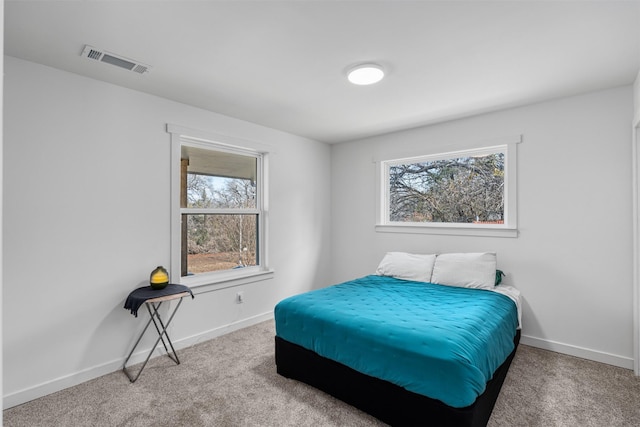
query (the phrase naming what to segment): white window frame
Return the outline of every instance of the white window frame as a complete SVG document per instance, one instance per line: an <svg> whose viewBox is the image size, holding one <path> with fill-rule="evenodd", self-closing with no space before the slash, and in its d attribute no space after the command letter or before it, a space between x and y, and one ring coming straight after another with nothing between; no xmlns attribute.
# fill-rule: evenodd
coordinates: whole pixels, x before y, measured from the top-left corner
<svg viewBox="0 0 640 427"><path fill-rule="evenodd" d="M171 260L170 277L171 283L182 284L191 287L209 286L215 288L225 288L268 279L273 276L273 271L268 266L268 162L270 147L263 144L232 137L194 130L168 124L167 132L171 134ZM258 265L244 268L197 274L192 276L181 276L181 253L182 231L181 224L182 214L197 213L201 214L212 213L223 213L218 209L199 209L181 208L180 203L181 180L180 163L182 146L187 146L209 150L230 152L255 157L257 161L257 169L256 209L233 210L239 214L258 214Z"/></svg>
<svg viewBox="0 0 640 427"><path fill-rule="evenodd" d="M376 224L376 232L458 235L497 237L518 237L517 218L517 169L517 147L523 138L519 135L484 142L481 147L461 149L454 151L418 155L386 160L380 160L376 162L376 185L377 189ZM389 218L389 168L394 165L472 156L491 154L498 152L505 152L504 220L504 224L442 223L410 222L392 222Z"/></svg>

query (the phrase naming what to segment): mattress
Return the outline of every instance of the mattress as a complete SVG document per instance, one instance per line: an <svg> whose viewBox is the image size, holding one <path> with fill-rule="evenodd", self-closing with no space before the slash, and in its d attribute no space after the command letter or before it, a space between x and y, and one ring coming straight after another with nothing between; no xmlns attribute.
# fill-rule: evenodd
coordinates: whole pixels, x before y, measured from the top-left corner
<svg viewBox="0 0 640 427"><path fill-rule="evenodd" d="M421 282L406 281L384 276L368 276L351 281L291 297L279 302L275 308L276 335L282 339L312 351L321 356L340 363L366 375L388 381L405 389L440 401L452 407L461 408L471 405L483 391L496 370L514 349L514 338L518 324L517 306L508 296L486 290L452 287Z"/></svg>

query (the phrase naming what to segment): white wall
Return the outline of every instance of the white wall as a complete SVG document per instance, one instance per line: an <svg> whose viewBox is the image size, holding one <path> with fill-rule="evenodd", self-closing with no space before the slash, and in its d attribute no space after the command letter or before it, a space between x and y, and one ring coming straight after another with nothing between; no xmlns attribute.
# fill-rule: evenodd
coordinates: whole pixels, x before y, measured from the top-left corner
<svg viewBox="0 0 640 427"><path fill-rule="evenodd" d="M534 345L631 368L633 364L632 261L632 222L631 123L633 111L632 87L628 86L385 135L332 146L332 279L337 282L372 273L385 252L395 250L423 253L497 251L499 267L507 273L506 281L521 290L524 300L523 343ZM523 143L518 146L518 196L519 238L504 238L376 233L374 229L375 184L373 158L383 155L396 158L421 146L440 145L445 152L450 144L467 143L516 134L523 134Z"/></svg>
<svg viewBox="0 0 640 427"><path fill-rule="evenodd" d="M4 30L4 0L0 0L0 75L4 75ZM2 229L0 226L0 342L2 342L3 330L2 308L3 302L2 293L1 291L3 287L2 281L3 273L2 255L3 251L3 242ZM2 222L3 202L3 160L3 137L0 132L0 223ZM0 129L3 129L3 106L0 102ZM4 79L0 79L0 99L3 99L3 89ZM3 356L0 352L0 380L3 378L2 369L2 364ZM0 383L0 395L3 395L3 389L2 380ZM0 414L0 425L2 425L3 416Z"/></svg>
<svg viewBox="0 0 640 427"><path fill-rule="evenodd" d="M639 119L640 121L640 70L637 75L633 85L634 97L634 122L638 122Z"/></svg>
<svg viewBox="0 0 640 427"><path fill-rule="evenodd" d="M639 224L640 220L640 210L639 206L640 194L640 187L639 172L640 158L639 160L640 151L639 147L640 143L640 71L639 71L634 82L633 88L634 108L632 138L633 200L633 222L634 226L632 231L634 239L634 248L633 257L634 268L633 272L634 276L634 292L633 296L634 310L634 370L636 375L640 376L640 258L640 228Z"/></svg>
<svg viewBox="0 0 640 427"><path fill-rule="evenodd" d="M270 265L275 271L274 279L197 295L195 300L185 300L173 323L171 338L181 347L271 317L274 304L285 296L329 284L329 189L330 149L328 145L109 84L5 56L4 126L4 291L3 312L4 334L4 406L8 407L76 383L119 369L147 315L135 318L122 307L128 292L144 284L155 265L169 265L170 136L164 131L167 123L251 140L272 146L276 153L270 157ZM245 304L235 304L235 292L244 290Z"/></svg>

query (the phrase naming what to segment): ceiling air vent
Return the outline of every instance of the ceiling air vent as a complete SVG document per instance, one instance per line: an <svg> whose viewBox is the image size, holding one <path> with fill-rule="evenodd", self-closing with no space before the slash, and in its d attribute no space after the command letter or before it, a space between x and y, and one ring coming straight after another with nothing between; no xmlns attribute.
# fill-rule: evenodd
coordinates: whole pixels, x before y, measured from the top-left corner
<svg viewBox="0 0 640 427"><path fill-rule="evenodd" d="M86 58L103 62L123 68L129 71L135 72L139 74L143 74L149 72L151 66L108 52L93 47L86 44L83 50L81 56Z"/></svg>

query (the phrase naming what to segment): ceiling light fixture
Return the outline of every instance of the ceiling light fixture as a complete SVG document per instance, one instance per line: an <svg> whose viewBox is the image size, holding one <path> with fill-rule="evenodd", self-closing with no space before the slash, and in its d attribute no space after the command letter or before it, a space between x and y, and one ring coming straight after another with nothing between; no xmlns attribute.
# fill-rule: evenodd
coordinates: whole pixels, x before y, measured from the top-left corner
<svg viewBox="0 0 640 427"><path fill-rule="evenodd" d="M374 64L361 64L351 69L348 73L348 80L352 83L358 85L368 85L376 83L383 79L385 73L381 66Z"/></svg>

